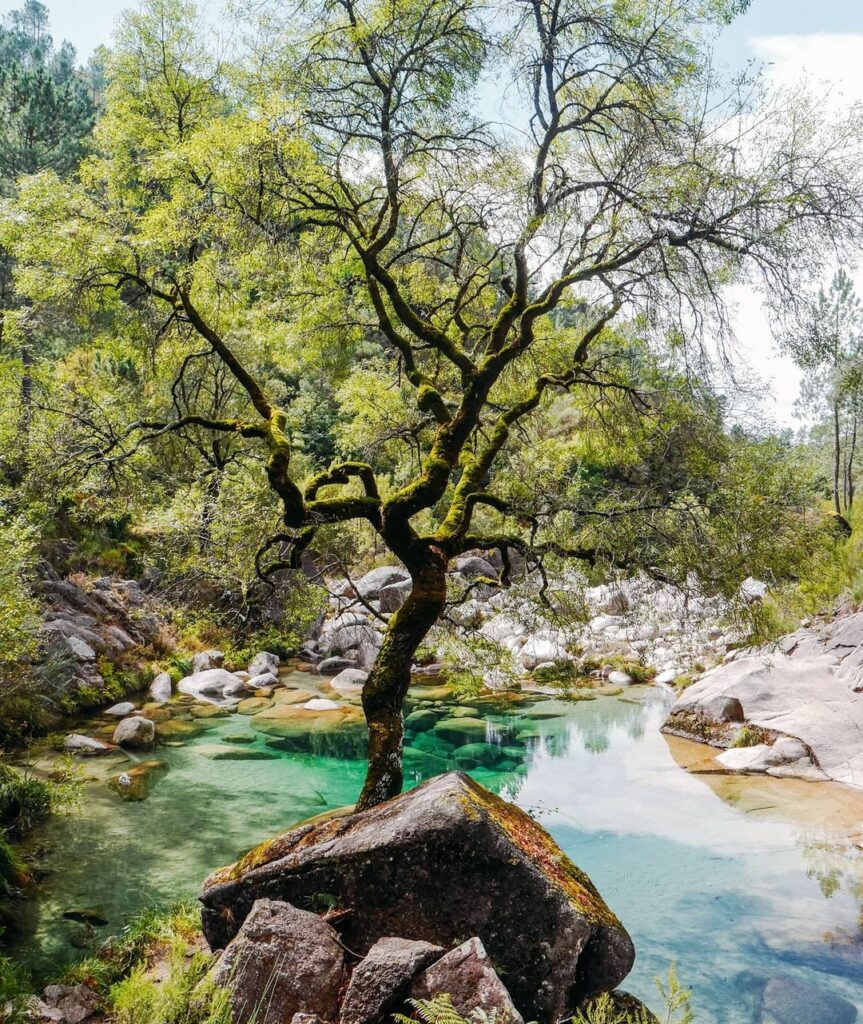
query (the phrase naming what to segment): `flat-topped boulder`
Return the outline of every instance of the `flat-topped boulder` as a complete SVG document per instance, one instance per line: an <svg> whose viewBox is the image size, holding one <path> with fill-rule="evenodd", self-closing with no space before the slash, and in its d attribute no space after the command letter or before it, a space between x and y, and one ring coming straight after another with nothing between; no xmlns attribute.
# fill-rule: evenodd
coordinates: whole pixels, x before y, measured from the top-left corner
<svg viewBox="0 0 863 1024"><path fill-rule="evenodd" d="M216 872L206 881L201 897L204 934L213 949L223 948L234 938L258 898L286 901L301 906L313 905L316 894L327 893L337 912L342 943L364 956L380 938L395 935L451 948L469 936L479 937L492 963L500 967L513 1003L526 1020L558 1020L589 995L615 988L633 966L634 950L628 934L591 883L535 821L461 773L451 771L369 811L310 822L262 844L232 866Z"/></svg>

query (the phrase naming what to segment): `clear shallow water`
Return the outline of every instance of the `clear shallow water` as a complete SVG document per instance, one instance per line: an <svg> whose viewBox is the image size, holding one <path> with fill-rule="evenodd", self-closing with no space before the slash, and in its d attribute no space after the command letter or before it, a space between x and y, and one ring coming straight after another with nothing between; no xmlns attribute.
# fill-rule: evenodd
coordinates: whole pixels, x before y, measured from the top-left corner
<svg viewBox="0 0 863 1024"><path fill-rule="evenodd" d="M495 764L470 771L477 779L532 812L595 883L631 933L638 952L636 966L623 987L655 1005L654 980L675 960L681 979L692 988L699 1021L711 1024L756 1024L756 994L769 976L793 977L843 996L856 1005L863 1021L863 852L857 844L863 836L863 798L842 789L786 781L725 779L687 774L678 764L658 728L665 710L660 691L637 689L622 699L607 697L571 704L546 700L504 715L482 707L490 737L506 747ZM365 764L356 758L275 751L242 715L210 721L204 732L180 746L160 747L155 755L169 766L144 803L122 802L104 779L129 764L121 758L85 762L90 781L80 813L52 821L36 837L45 874L25 907L14 953L42 972L55 974L62 964L83 955L82 945L118 930L138 910L195 895L204 876L263 839L310 815L353 802L361 785ZM406 760L412 785L454 763L452 750L426 731L415 736ZM238 732L255 738L238 749L279 755L271 760L213 760L213 754L233 744ZM66 912L84 909L102 914L109 924L93 929L62 917ZM338 739L330 736L325 748L337 753Z"/></svg>

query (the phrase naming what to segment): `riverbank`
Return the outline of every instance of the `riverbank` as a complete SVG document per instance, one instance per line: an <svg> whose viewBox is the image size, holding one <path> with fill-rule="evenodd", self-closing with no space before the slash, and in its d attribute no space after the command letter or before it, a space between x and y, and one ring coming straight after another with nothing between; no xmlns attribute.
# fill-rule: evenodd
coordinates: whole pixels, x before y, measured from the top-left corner
<svg viewBox="0 0 863 1024"><path fill-rule="evenodd" d="M789 979L818 991L830 990L863 1012L858 932L863 865L851 831L852 819L863 820L861 794L834 785L686 773L677 762L681 741L661 736L659 729L673 697L659 688L635 686L616 696L597 691L591 699L568 701L533 695L503 712L493 704L476 708L488 743L507 755L520 754L518 764L472 768L469 774L534 815L592 880L631 933L639 955L625 987L649 1004L655 1002L654 976L665 976L671 961L693 993L698 1022L729 1024L760 1022L760 992L769 981ZM268 837L317 812L351 803L361 785L365 764L349 747L326 754L274 749L246 716L231 713L205 722L196 735L162 744L145 756L167 764L145 801L123 801L106 780L120 768L108 758L87 759L85 801L79 814L50 821L32 836L40 871L16 941L15 955L54 977L62 962L73 963L140 911L195 896L205 875ZM407 756L409 786L439 772L439 760L456 767L455 747L440 746L433 727L411 735ZM474 705L437 697L436 723ZM816 795L801 817L797 793L804 784ZM226 748L276 757L222 759ZM89 926L64 915L87 909L97 912ZM301 672L286 681L302 689L318 677ZM840 792L847 801L841 814L834 808ZM99 721L89 718L74 725L83 730ZM758 788L766 781L777 787L773 795ZM55 754L45 753L44 770L50 770Z"/></svg>

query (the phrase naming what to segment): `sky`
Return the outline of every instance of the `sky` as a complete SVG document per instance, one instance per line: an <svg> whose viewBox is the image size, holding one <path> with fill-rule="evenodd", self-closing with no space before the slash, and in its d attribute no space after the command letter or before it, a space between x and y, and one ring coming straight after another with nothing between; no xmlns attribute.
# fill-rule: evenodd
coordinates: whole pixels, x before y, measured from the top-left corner
<svg viewBox="0 0 863 1024"><path fill-rule="evenodd" d="M741 68L751 61L759 61L770 80L787 86L806 76L811 87L822 90L828 87L836 104L859 100L863 103L863 0L752 0L750 11L724 30L714 46L717 60L731 68ZM798 426L792 407L799 388L800 375L792 363L777 352L769 320L756 293L747 288L734 291L738 368L750 368L768 387L769 396L762 405L762 413L777 426ZM110 43L112 28L120 12L131 5L129 0L44 0L50 8L54 38L70 40L84 61L97 45ZM22 1L0 0L0 16L18 7ZM863 295L863 268L854 275L859 291Z"/></svg>

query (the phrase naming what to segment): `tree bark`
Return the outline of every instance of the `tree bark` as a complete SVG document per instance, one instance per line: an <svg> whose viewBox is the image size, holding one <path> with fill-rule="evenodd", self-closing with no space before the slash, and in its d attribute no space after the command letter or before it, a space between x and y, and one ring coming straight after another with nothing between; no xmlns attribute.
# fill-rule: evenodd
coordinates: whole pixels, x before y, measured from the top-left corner
<svg viewBox="0 0 863 1024"><path fill-rule="evenodd" d="M445 605L447 556L435 544L421 544L406 564L412 579L412 590L404 605L395 613L390 621L377 657L363 689L362 701L369 732L369 760L366 778L356 809L364 810L400 794L403 782L402 755L404 734L403 705L410 683L410 674L413 658L419 646L441 614Z"/></svg>

